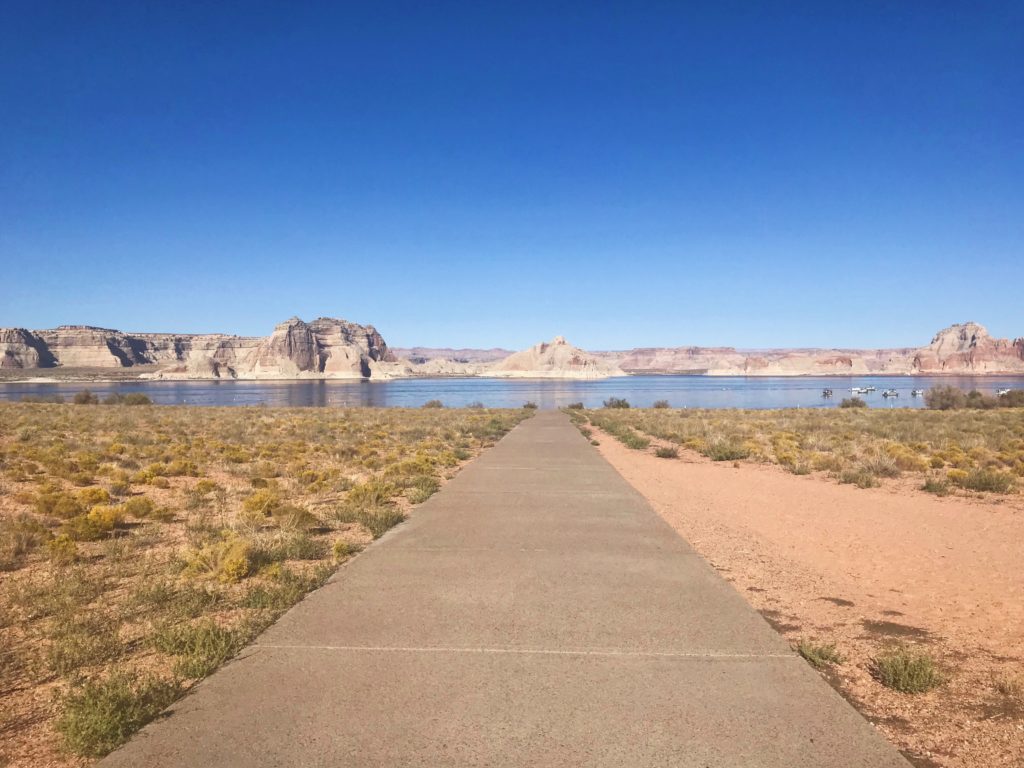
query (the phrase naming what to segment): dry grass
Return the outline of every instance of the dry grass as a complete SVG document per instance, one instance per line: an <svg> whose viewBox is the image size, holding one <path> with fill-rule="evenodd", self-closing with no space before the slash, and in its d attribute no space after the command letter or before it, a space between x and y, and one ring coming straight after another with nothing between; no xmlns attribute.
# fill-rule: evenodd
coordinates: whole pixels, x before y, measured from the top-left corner
<svg viewBox="0 0 1024 768"><path fill-rule="evenodd" d="M954 490L1013 494L1024 482L1024 409L949 411L845 409L749 411L733 410L600 409L574 412L576 420L586 419L633 448L644 449L648 437L692 450L717 461L749 460L778 464L795 473L826 472L839 481L872 488L885 479L917 474L933 493L946 493Z"/></svg>
<svg viewBox="0 0 1024 768"><path fill-rule="evenodd" d="M943 678L934 661L926 652L898 645L873 659L872 672L878 681L887 687L902 693L924 693L942 684Z"/></svg>
<svg viewBox="0 0 1024 768"><path fill-rule="evenodd" d="M821 669L831 665L843 664L843 659L835 644L818 643L810 640L802 639L794 646L800 656L816 668Z"/></svg>
<svg viewBox="0 0 1024 768"><path fill-rule="evenodd" d="M404 518L410 507L427 499L458 466L503 435L529 412L443 409L309 409L134 407L116 405L0 404L0 679L0 705L6 714L0 765L56 764L107 753L201 677L208 675L284 611L325 580L335 566Z"/></svg>

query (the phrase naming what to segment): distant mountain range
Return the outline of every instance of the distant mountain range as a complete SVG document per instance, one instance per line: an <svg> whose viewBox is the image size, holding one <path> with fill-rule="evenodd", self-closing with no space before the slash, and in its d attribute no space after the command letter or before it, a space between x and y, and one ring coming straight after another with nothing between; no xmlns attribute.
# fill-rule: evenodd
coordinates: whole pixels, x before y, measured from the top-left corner
<svg viewBox="0 0 1024 768"><path fill-rule="evenodd" d="M268 337L247 337L219 334L133 334L88 326L62 326L52 330L0 329L0 366L6 377L73 378L77 372L120 371L122 377L137 372L139 378L174 379L379 379L444 376L588 379L641 374L683 374L767 376L907 374L1024 374L1024 339L994 339L982 325L971 322L954 325L939 332L926 347L875 350L823 349L783 349L743 351L730 347L678 347L589 352L575 347L561 337L518 352L500 349L389 348L375 328L333 318L321 318L308 322L294 317L276 326Z"/></svg>

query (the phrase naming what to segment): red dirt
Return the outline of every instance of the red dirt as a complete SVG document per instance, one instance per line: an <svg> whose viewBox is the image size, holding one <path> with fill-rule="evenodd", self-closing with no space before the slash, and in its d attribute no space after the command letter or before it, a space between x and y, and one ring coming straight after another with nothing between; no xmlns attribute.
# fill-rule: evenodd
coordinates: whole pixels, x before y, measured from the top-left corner
<svg viewBox="0 0 1024 768"><path fill-rule="evenodd" d="M600 451L683 537L719 570L785 637L837 644L846 662L828 671L825 677L918 766L1005 767L1024 765L1024 698L997 691L996 680L1024 680L1024 514L1019 499L934 498L900 482L877 490L840 485L821 476L795 476L778 467L752 464L715 463L689 452L677 460L659 459L650 452L629 449L599 430ZM926 694L901 694L885 688L871 676L871 658L896 642L924 647L940 664L948 678L944 685Z"/></svg>

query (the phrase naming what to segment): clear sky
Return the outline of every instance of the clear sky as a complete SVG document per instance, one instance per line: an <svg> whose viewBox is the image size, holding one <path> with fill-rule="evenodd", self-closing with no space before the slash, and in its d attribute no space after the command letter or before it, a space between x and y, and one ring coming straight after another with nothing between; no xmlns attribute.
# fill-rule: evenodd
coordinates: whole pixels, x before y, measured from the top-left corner
<svg viewBox="0 0 1024 768"><path fill-rule="evenodd" d="M376 325L391 345L524 346L558 334L593 349L656 345L841 346L917 345L951 322L975 319L1000 336L1024 335L1024 5L974 2L741 2L507 3L121 2L93 3L4 0L0 10L0 325L39 328L80 322L128 330L264 334L288 316L330 315Z"/></svg>

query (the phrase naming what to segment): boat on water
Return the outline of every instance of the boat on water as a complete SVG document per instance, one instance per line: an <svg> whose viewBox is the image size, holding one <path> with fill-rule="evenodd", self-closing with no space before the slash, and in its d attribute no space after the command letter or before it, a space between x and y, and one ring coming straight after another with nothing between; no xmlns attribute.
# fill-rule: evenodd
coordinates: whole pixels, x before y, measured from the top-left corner
<svg viewBox="0 0 1024 768"><path fill-rule="evenodd" d="M822 390L822 397L825 398L829 398L833 397L833 390L828 388L826 388Z"/></svg>
<svg viewBox="0 0 1024 768"><path fill-rule="evenodd" d="M910 393L914 397L918 397L923 395L925 390L921 389L915 389Z"/></svg>
<svg viewBox="0 0 1024 768"><path fill-rule="evenodd" d="M899 397L899 393L894 389L890 389L883 392L882 395L884 398Z"/></svg>
<svg viewBox="0 0 1024 768"><path fill-rule="evenodd" d="M863 392L867 393L876 391L876 387L872 386L869 386L862 389Z"/></svg>

